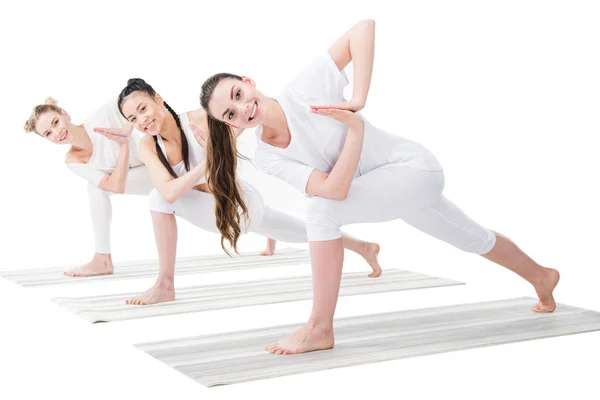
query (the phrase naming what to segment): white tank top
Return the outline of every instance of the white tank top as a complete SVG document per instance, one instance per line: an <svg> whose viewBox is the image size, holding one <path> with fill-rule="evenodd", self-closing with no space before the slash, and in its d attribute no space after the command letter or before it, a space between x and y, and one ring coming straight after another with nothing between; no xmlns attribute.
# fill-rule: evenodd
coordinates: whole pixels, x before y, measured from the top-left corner
<svg viewBox="0 0 600 400"><path fill-rule="evenodd" d="M179 114L180 123L188 143L189 153L189 164L190 170L194 167L202 162L206 159L206 154L205 149L200 146L189 126L189 121L187 113ZM187 172L185 166L184 159L176 165L171 165L172 169L179 178ZM162 137L158 134L157 138L158 144L168 162L167 154ZM204 175L196 184L207 183Z"/></svg>

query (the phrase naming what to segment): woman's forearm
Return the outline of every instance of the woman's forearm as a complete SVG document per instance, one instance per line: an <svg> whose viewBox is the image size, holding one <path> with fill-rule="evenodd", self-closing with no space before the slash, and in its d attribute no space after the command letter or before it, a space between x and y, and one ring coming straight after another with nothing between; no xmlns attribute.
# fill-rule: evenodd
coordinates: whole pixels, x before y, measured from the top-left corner
<svg viewBox="0 0 600 400"><path fill-rule="evenodd" d="M349 127L344 146L340 155L334 166L323 183L321 188L322 196L338 200L345 200L353 181L355 172L359 162L363 146L364 138L364 123L360 126Z"/></svg>
<svg viewBox="0 0 600 400"><path fill-rule="evenodd" d="M367 20L359 22L350 32L349 37L349 46L353 67L354 78L353 79L353 91L352 100L365 106L369 90L372 76L374 58L375 24L375 20Z"/></svg>
<svg viewBox="0 0 600 400"><path fill-rule="evenodd" d="M197 185L199 180L205 175L205 162L202 162L194 167L188 172L178 178L167 181L157 187L157 189L166 201L172 204L187 192Z"/></svg>
<svg viewBox="0 0 600 400"><path fill-rule="evenodd" d="M117 161L115 168L109 177L106 183L107 187L104 189L115 193L119 193L121 194L125 192L126 183L129 166L129 155L130 151L129 143L127 142L120 145L119 153Z"/></svg>

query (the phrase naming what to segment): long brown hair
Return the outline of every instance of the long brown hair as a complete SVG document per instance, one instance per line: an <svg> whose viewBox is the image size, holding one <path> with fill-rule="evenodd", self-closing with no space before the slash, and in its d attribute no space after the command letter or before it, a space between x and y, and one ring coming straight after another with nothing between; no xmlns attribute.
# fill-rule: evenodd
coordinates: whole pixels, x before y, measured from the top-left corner
<svg viewBox="0 0 600 400"><path fill-rule="evenodd" d="M238 153L236 145L236 137L233 131L227 124L212 117L208 111L208 103L216 86L222 79L229 78L241 80L243 78L232 74L223 73L214 75L205 81L201 88L200 103L207 113L208 126L207 151L206 177L209 190L215 198L215 212L217 227L221 234L221 244L224 251L229 255L231 254L224 248L224 240L228 241L237 254L237 242L241 234L239 210L248 222L248 212L236 174L238 157L247 159Z"/></svg>

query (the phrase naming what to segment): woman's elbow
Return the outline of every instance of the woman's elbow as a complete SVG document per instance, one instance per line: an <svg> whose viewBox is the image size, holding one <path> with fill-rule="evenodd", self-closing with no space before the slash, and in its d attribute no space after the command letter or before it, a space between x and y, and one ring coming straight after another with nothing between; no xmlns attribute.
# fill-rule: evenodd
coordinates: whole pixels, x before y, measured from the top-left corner
<svg viewBox="0 0 600 400"><path fill-rule="evenodd" d="M161 182L154 182L156 193L166 202L172 205L179 199L174 189L167 182L163 181Z"/></svg>
<svg viewBox="0 0 600 400"><path fill-rule="evenodd" d="M115 189L115 193L120 194L125 194L126 192L126 186L125 182L124 182L116 185Z"/></svg>
<svg viewBox="0 0 600 400"><path fill-rule="evenodd" d="M159 192L164 200L166 202L170 204L171 205L173 205L177 199L176 197L171 194L162 192L159 191Z"/></svg>
<svg viewBox="0 0 600 400"><path fill-rule="evenodd" d="M104 189L105 190L111 192L115 194L124 194L125 192L125 186L123 185L118 185L112 184L111 186L110 182ZM102 188L102 184L100 187Z"/></svg>
<svg viewBox="0 0 600 400"><path fill-rule="evenodd" d="M345 190L341 188L337 188L335 189L325 190L325 191L321 193L321 197L324 197L330 199L340 201L345 201L348 195L348 190Z"/></svg>
<svg viewBox="0 0 600 400"><path fill-rule="evenodd" d="M340 191L336 193L335 192L332 198L335 200L342 201L346 200L348 195L348 192L346 191Z"/></svg>
<svg viewBox="0 0 600 400"><path fill-rule="evenodd" d="M373 19L365 19L360 22L360 24L370 28L370 29L374 29L375 27L375 20Z"/></svg>

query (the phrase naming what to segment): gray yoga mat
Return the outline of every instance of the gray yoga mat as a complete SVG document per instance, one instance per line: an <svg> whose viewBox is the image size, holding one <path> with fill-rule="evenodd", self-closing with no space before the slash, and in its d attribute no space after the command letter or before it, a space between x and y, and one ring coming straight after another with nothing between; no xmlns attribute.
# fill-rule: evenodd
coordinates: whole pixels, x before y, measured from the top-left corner
<svg viewBox="0 0 600 400"><path fill-rule="evenodd" d="M600 330L600 313L559 303L555 313L539 314L529 310L538 300L528 297L513 299L438 307L338 319L334 322L336 341L334 349L295 355L271 355L264 350L265 345L275 342L293 332L300 324L181 339L139 344L136 347L208 387L368 363L537 339Z"/></svg>
<svg viewBox="0 0 600 400"><path fill-rule="evenodd" d="M310 264L309 252L302 249L286 248L277 251L273 256L261 256L257 253L241 253L230 258L226 253L189 257L184 257L176 259L176 272L178 276L192 274L219 272L266 267L274 267L305 264ZM119 263L115 263L115 274L86 277L72 277L64 276L64 272L77 267L73 266L42 268L7 271L0 271L1 277L27 287L83 283L93 281L110 281L143 278L156 277L158 273L158 260L142 260Z"/></svg>
<svg viewBox="0 0 600 400"><path fill-rule="evenodd" d="M126 300L134 297L136 293L110 295L76 298L58 298L52 299L58 304L92 323L144 318L230 308L285 302L312 299L312 279L310 275L303 276L199 286L177 289L175 301L143 306L125 304ZM389 269L377 278L370 278L367 271L343 274L340 289L340 296L356 295L457 285L464 283L409 271Z"/></svg>

